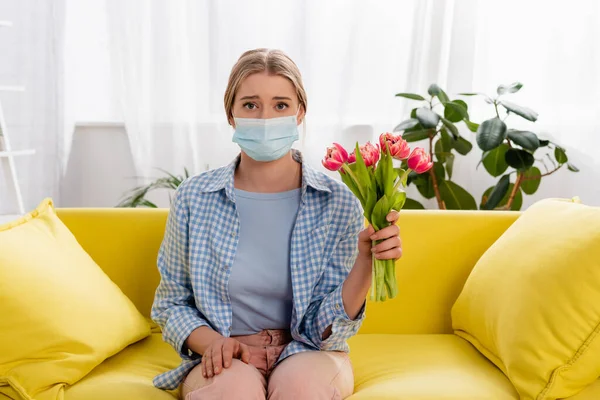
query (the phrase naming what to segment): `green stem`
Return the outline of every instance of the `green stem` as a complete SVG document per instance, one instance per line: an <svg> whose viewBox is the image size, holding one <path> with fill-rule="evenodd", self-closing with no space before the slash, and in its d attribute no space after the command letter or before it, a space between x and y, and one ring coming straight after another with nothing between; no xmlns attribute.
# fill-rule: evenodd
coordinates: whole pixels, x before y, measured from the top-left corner
<svg viewBox="0 0 600 400"><path fill-rule="evenodd" d="M375 289L376 282L375 275L376 277L375 262L375 255L376 254L372 253L372 267L371 265L372 270L372 274L371 293L370 300L375 302L376 296ZM374 246L376 242L372 241L372 246Z"/></svg>
<svg viewBox="0 0 600 400"><path fill-rule="evenodd" d="M344 163L342 166L345 172L349 174L349 175L354 181L359 190L361 195L366 202L367 197L364 189L357 177L351 169L348 164Z"/></svg>

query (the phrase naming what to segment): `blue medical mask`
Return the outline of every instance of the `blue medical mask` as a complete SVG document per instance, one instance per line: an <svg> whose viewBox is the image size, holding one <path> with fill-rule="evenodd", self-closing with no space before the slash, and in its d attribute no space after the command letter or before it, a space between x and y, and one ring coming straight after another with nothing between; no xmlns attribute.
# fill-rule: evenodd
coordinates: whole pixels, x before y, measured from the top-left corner
<svg viewBox="0 0 600 400"><path fill-rule="evenodd" d="M297 116L282 117L266 119L242 118L234 118L236 126L232 141L238 144L243 151L250 157L255 160L264 162L277 160L281 158L289 152L294 142L298 140L299 136L297 124Z"/></svg>

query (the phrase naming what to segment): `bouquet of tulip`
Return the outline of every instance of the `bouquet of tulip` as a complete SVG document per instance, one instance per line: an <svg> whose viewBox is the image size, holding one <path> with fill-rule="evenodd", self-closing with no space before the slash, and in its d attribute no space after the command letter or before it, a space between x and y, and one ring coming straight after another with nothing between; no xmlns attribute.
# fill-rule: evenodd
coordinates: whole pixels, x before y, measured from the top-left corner
<svg viewBox="0 0 600 400"><path fill-rule="evenodd" d="M384 132L379 139L379 145L368 142L361 146L357 143L354 151L350 154L340 145L336 143L329 147L322 162L323 166L329 170L339 172L344 183L361 202L364 212L364 216L373 227L377 231L389 225L386 217L392 210L400 211L406 201L406 193L401 187L406 187L408 175L412 171L420 174L430 170L433 165L430 157L424 149L418 147L411 150L407 142L399 135ZM373 257L372 265L373 271L373 279L371 289L371 300L382 301L396 297L398 290L395 273L395 260L380 260ZM407 170L394 168L393 159L406 160Z"/></svg>

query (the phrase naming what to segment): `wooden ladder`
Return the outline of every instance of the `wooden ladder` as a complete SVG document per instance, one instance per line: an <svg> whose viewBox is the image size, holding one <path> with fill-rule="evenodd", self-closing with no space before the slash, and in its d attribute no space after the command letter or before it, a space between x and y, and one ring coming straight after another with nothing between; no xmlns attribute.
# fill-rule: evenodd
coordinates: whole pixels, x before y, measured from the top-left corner
<svg viewBox="0 0 600 400"><path fill-rule="evenodd" d="M25 213L25 209L15 164L15 157L34 154L35 150L31 149L27 150L13 150L11 146L9 135L1 101L0 102L0 162L8 180L9 194L13 195L17 205L18 211L21 215ZM8 91L9 92L22 92L26 88L18 86L0 86L0 92ZM11 21L0 21L0 28L8 27L12 27Z"/></svg>

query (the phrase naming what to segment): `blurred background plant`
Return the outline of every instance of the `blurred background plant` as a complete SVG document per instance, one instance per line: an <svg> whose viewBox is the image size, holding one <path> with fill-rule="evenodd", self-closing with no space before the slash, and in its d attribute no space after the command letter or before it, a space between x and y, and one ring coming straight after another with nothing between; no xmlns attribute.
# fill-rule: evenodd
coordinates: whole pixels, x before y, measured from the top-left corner
<svg viewBox="0 0 600 400"><path fill-rule="evenodd" d="M498 86L494 99L483 93L462 93L458 96L480 96L494 108L495 116L478 124L470 119L467 102L460 99L451 100L437 84L430 84L427 97L413 93L398 93L397 96L420 102L424 105L411 109L410 118L395 126L394 132L401 132L404 139L409 142L426 140L434 165L429 174L409 175L408 183L416 185L419 192L427 200L435 197L439 209L474 210L478 208L486 210L500 209L509 210L521 210L524 195L532 195L537 191L543 177L553 174L564 166L573 172L578 172L577 168L569 162L565 149L558 144L538 137L536 133L526 130L509 129L505 121L512 114L534 123L539 115L529 108L518 105L504 99L506 95L518 92L523 86L519 81L511 84ZM494 177L500 177L496 184L485 190L478 205L470 192L451 179L457 155L466 155L473 149L473 144L460 134L457 124L462 122L472 132L476 133L476 143L483 153L477 168L482 164L487 172ZM424 208L420 202L409 198L404 208Z"/></svg>
<svg viewBox="0 0 600 400"><path fill-rule="evenodd" d="M161 170L166 176L161 177L145 185L137 187L128 192L116 207L140 207L157 208L157 205L147 198L150 192L157 190L162 190L175 191L185 179L189 178L189 171L184 167L184 175L175 175L163 170ZM169 199L171 199L171 194L169 194Z"/></svg>

